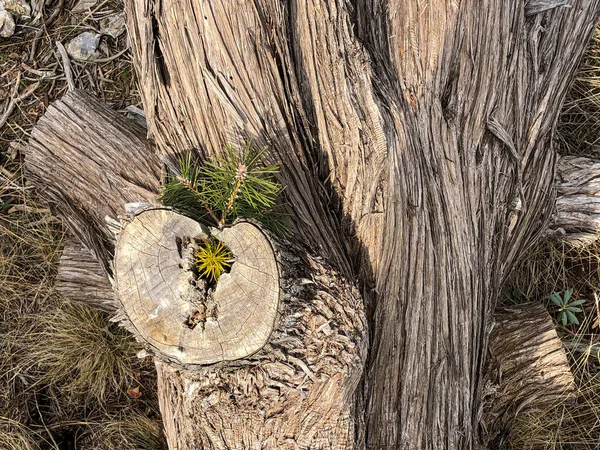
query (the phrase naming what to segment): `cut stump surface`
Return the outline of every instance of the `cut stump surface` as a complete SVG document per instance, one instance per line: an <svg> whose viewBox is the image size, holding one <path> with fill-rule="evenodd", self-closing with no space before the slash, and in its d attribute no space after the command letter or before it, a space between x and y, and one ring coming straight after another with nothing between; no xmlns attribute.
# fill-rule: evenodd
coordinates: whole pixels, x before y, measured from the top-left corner
<svg viewBox="0 0 600 450"><path fill-rule="evenodd" d="M166 209L150 209L142 212L125 225L118 238L114 262L115 284L125 317L139 338L167 359L183 365L201 365L244 358L262 348L267 341L273 328L279 303L279 274L274 251L269 241L260 229L251 223L242 222L220 231L214 230L212 237L218 239L232 252L234 261L229 272L222 275L214 287L198 278L194 265L194 253L199 245L212 234L206 227L191 219Z"/></svg>

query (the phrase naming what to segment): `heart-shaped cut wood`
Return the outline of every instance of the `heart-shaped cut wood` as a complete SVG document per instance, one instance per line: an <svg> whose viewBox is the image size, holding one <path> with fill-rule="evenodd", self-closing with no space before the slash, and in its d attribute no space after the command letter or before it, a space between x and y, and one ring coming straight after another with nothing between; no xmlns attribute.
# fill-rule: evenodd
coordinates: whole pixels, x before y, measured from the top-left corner
<svg viewBox="0 0 600 450"><path fill-rule="evenodd" d="M216 285L211 287L199 279L192 268L194 251L211 233L206 227L191 219L167 209L148 209L135 216L121 231L116 245L114 263L115 286L127 321L142 340L169 359L185 365L209 364L243 358L262 348L271 334L276 318L280 293L278 267L271 243L257 226L245 221L219 231L215 230L212 235L230 249L234 258L230 272L222 274Z"/></svg>

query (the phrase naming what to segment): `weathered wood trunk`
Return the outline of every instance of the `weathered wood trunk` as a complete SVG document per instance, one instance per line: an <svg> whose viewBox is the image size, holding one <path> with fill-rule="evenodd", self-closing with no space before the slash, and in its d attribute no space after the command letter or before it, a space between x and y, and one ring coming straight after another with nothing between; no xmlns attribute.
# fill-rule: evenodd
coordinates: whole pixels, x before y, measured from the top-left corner
<svg viewBox="0 0 600 450"><path fill-rule="evenodd" d="M558 195L556 203L556 211L552 219L548 234L561 238L576 246L585 246L598 239L598 235L600 231L600 160L591 158L574 156L562 156L557 165L557 175L556 180Z"/></svg>
<svg viewBox="0 0 600 450"><path fill-rule="evenodd" d="M290 295L267 345L251 357L194 370L159 361L161 407L172 448L288 448L459 449L490 448L512 419L484 405L495 376L485 370L486 355L502 346L488 345L499 287L519 252L541 232L552 210L555 155L551 140L560 105L600 10L600 0L574 1L571 8L555 8L559 3L530 1L397 2L393 1L321 2L240 2L195 0L173 3L150 0L127 0L128 27L150 133L160 155L191 150L203 159L219 154L227 143L252 137L258 145L269 145L268 159L282 163L280 181L285 187L296 240L310 247L296 255L306 275L289 279ZM58 129L45 122L33 137L26 159L37 183L46 187L78 238L92 250L109 275L114 243L100 220L126 202L153 199L161 169L154 152L141 142L128 149L126 165L114 151L99 155L93 142L88 153L76 145L60 150L85 156L74 161L89 172L87 185L46 173L45 155L57 155L58 144L43 139ZM503 388L500 380L498 404L528 403L510 396L528 395L528 389ZM564 357L549 389L561 392L568 385ZM371 351L363 366L366 339L362 309L367 308ZM302 303L295 300L303 279L315 284ZM539 342L542 359L556 357L558 347ZM317 254L324 255L336 274L313 263ZM497 333L492 338L521 345L525 341ZM503 348L509 368L516 349ZM71 120L54 112L57 122ZM54 159L69 166L68 158Z"/></svg>

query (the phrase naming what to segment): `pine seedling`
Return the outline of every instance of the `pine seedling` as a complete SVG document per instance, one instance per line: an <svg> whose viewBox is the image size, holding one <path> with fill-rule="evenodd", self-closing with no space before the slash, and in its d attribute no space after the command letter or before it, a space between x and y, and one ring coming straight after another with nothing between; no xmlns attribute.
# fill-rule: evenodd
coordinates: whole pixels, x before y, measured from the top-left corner
<svg viewBox="0 0 600 450"><path fill-rule="evenodd" d="M232 260L232 253L219 241L207 239L195 254L197 267L200 275L203 278L217 282L223 272L230 268Z"/></svg>
<svg viewBox="0 0 600 450"><path fill-rule="evenodd" d="M236 152L230 145L227 149L226 157L202 165L192 159L190 154L176 161L166 160L171 173L163 188L160 200L165 205L174 207L189 216L201 222L222 228L239 217L255 219L279 234L286 234L288 230L282 221L283 215L277 208L277 199L283 189L273 178L280 168L276 165L260 166L260 159L266 148L255 151L249 141L241 152Z"/></svg>

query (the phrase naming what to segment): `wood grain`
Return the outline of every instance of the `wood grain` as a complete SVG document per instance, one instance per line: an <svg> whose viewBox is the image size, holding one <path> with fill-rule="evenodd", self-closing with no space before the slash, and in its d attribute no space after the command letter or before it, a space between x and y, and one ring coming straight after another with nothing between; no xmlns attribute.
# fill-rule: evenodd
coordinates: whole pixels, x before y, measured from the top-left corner
<svg viewBox="0 0 600 450"><path fill-rule="evenodd" d="M74 238L70 238L64 246L59 263L55 286L60 295L69 300L79 302L83 302L89 305L108 312L115 312L119 306L111 284L104 269L90 250Z"/></svg>
<svg viewBox="0 0 600 450"><path fill-rule="evenodd" d="M115 216L121 214L126 203L143 201L154 202L159 189L161 168L160 159L151 143L145 138L146 130L108 107L89 94L76 90L69 92L60 100L51 105L36 125L24 153L27 176L51 204L56 215L60 216L74 236L93 253L106 272L110 273L110 263L114 246L113 237L104 220L106 215Z"/></svg>
<svg viewBox="0 0 600 450"><path fill-rule="evenodd" d="M247 135L270 147L268 159L283 163L279 181L285 186L296 235L350 276L358 276L371 314L372 346L364 386L366 432L370 448L463 450L478 448L478 421L484 366L493 313L502 282L523 249L537 239L547 223L555 198L553 189L555 157L552 141L557 116L600 9L599 0L573 0L571 8L551 7L519 0L419 1L382 0L282 2L267 0L248 2L189 0L168 5L154 0L125 1L134 62L141 81L149 131L164 152L190 148L204 158L219 154L226 143Z"/></svg>
<svg viewBox="0 0 600 450"><path fill-rule="evenodd" d="M490 337L489 353L486 365L486 385L483 402L484 408L482 426L485 435L484 441L490 442L497 441L505 430L510 430L512 423L519 414L535 412L541 414L552 407L565 401L574 390L574 381L561 340L557 335L553 321L542 303L534 302L515 306L499 308L495 315L494 327Z"/></svg>
<svg viewBox="0 0 600 450"><path fill-rule="evenodd" d="M158 352L159 356L182 365L199 365L240 359L252 354L266 344L274 325L280 296L278 270L274 252L267 238L255 225L244 222L214 233L193 220L166 209L147 209L134 217L119 234L114 259L115 284L125 314L137 336ZM193 255L200 244L210 235L221 241L235 255L230 272L221 275L213 292L208 293L193 271ZM201 314L201 323L191 326L187 322Z"/></svg>
<svg viewBox="0 0 600 450"><path fill-rule="evenodd" d="M557 191L556 210L549 227L549 235L553 235L567 241L573 245L580 246L588 245L597 240L600 229L600 160L591 158L572 156L563 156L558 160L556 177Z"/></svg>

